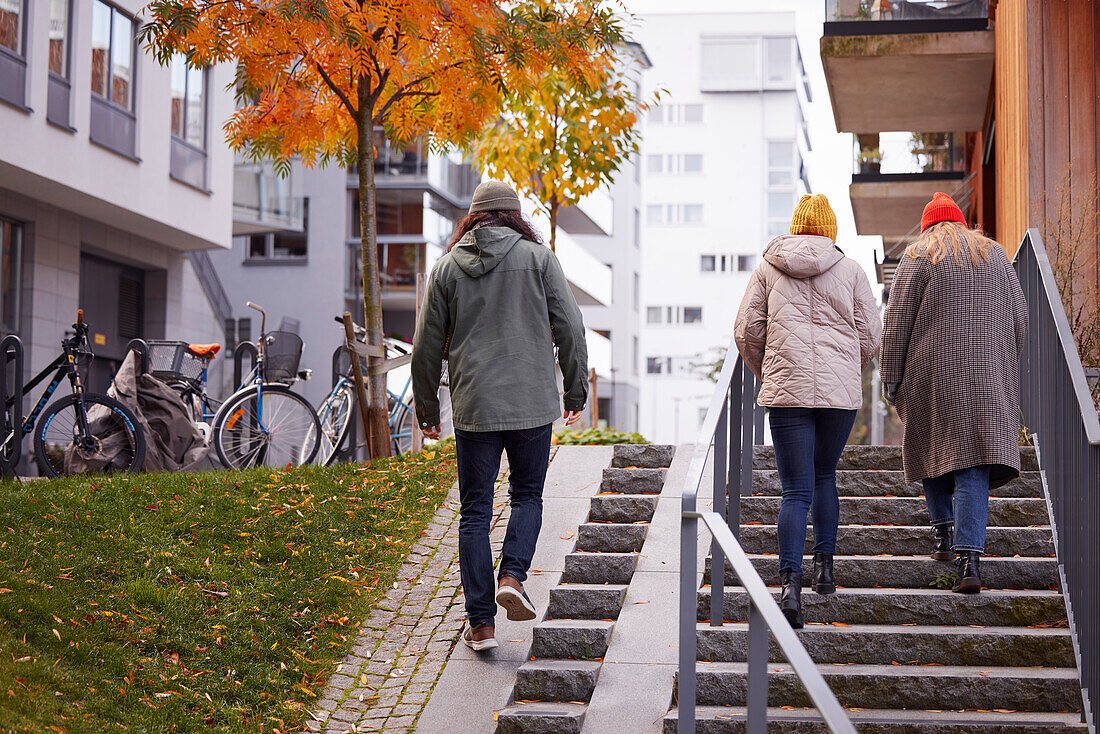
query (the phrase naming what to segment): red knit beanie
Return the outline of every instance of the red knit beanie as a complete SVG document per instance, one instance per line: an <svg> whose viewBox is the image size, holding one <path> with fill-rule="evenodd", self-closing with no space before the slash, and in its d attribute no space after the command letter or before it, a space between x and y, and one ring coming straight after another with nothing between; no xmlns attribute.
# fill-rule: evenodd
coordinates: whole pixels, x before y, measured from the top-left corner
<svg viewBox="0 0 1100 734"><path fill-rule="evenodd" d="M921 232L933 225L945 221L952 221L961 223L965 225L966 221L961 210L949 195L937 191L929 203L925 206L921 222Z"/></svg>

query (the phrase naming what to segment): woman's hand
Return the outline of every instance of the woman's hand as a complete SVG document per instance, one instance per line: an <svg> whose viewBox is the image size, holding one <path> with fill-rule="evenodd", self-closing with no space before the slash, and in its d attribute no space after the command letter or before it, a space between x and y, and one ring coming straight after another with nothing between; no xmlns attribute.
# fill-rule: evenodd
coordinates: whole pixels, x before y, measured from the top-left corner
<svg viewBox="0 0 1100 734"><path fill-rule="evenodd" d="M441 433L441 426L437 425L436 426L422 429L424 437L433 440L439 440Z"/></svg>
<svg viewBox="0 0 1100 734"><path fill-rule="evenodd" d="M581 416L583 411L566 411L564 416L565 420L565 425L570 426L575 424L579 420Z"/></svg>

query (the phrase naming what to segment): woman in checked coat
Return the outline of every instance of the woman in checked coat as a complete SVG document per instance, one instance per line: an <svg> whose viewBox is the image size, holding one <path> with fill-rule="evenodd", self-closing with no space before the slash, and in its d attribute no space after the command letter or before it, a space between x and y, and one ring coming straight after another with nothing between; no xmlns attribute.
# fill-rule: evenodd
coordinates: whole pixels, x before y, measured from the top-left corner
<svg viewBox="0 0 1100 734"><path fill-rule="evenodd" d="M954 550L957 577L952 591L975 594L981 590L979 559L984 550L990 489L1006 483L1019 475L1019 361L1027 330L1026 303L1017 277L1000 245L975 230L968 229L960 209L948 195L938 192L924 210L921 238L907 249L897 269L886 310L880 376L905 425L903 456L906 479L922 481L934 536L933 559L950 560Z"/></svg>

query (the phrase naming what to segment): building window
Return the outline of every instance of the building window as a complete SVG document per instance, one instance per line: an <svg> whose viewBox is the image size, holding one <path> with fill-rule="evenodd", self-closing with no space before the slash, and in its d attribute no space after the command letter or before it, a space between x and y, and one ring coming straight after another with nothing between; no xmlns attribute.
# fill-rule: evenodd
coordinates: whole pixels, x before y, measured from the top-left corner
<svg viewBox="0 0 1100 734"><path fill-rule="evenodd" d="M0 99L14 104L20 107L25 107L26 69L25 48L26 24L26 0L0 0Z"/></svg>
<svg viewBox="0 0 1100 734"><path fill-rule="evenodd" d="M768 237L774 237L787 232L794 203L794 183L796 179L796 172L802 165L793 141L788 140L766 141L766 228Z"/></svg>
<svg viewBox="0 0 1100 734"><path fill-rule="evenodd" d="M716 266L716 255L701 255L700 266L700 272L715 272Z"/></svg>
<svg viewBox="0 0 1100 734"><path fill-rule="evenodd" d="M647 374L661 374L671 371L670 358L656 357L647 357Z"/></svg>
<svg viewBox="0 0 1100 734"><path fill-rule="evenodd" d="M747 272L751 271L756 267L757 259L757 255L739 255L737 258L738 272Z"/></svg>
<svg viewBox="0 0 1100 734"><path fill-rule="evenodd" d="M639 338L635 335L632 339L632 370L634 375L639 374Z"/></svg>
<svg viewBox="0 0 1100 734"><path fill-rule="evenodd" d="M760 38L703 38L701 45L701 90L706 91L732 91L758 89L761 85Z"/></svg>
<svg viewBox="0 0 1100 734"><path fill-rule="evenodd" d="M648 306L647 311L647 324L695 324L702 322L702 306Z"/></svg>
<svg viewBox="0 0 1100 734"><path fill-rule="evenodd" d="M766 80L769 84L776 83L788 83L792 81L792 38L787 37L764 39L765 67Z"/></svg>
<svg viewBox="0 0 1100 734"><path fill-rule="evenodd" d="M658 324L662 322L661 315L662 311L661 307L650 306L646 308L647 318L647 323L654 324Z"/></svg>
<svg viewBox="0 0 1100 734"><path fill-rule="evenodd" d="M0 335L15 334L19 332L23 228L19 223L0 218Z"/></svg>
<svg viewBox="0 0 1100 734"><path fill-rule="evenodd" d="M203 68L189 68L183 54L177 54L172 57L170 68L171 118L172 147L170 172L172 177L199 188L206 188L206 126L207 70Z"/></svg>
<svg viewBox="0 0 1100 734"><path fill-rule="evenodd" d="M633 310L636 312L640 310L640 278L639 273L634 272L632 286L633 284L632 299Z"/></svg>
<svg viewBox="0 0 1100 734"><path fill-rule="evenodd" d="M662 205L647 205L647 221L650 226L698 225L702 223L703 215L701 204L674 204Z"/></svg>
<svg viewBox="0 0 1100 734"><path fill-rule="evenodd" d="M683 323L687 324L702 323L702 307L683 307Z"/></svg>
<svg viewBox="0 0 1100 734"><path fill-rule="evenodd" d="M48 70L47 121L65 128L70 128L70 36L72 0L50 0Z"/></svg>
<svg viewBox="0 0 1100 734"><path fill-rule="evenodd" d="M136 158L136 122L134 114L135 39L134 34L134 20L101 0L94 0L92 18L92 53L91 76L92 104L90 123L90 137L95 142L131 158Z"/></svg>
<svg viewBox="0 0 1100 734"><path fill-rule="evenodd" d="M308 255L308 248L309 202L308 198L303 201L303 231L282 231L255 234L234 238L244 251L246 262L306 262Z"/></svg>
<svg viewBox="0 0 1100 734"><path fill-rule="evenodd" d="M700 124L703 120L703 104L672 104L652 106L649 111L648 120L651 124L667 124L671 125L684 124Z"/></svg>
<svg viewBox="0 0 1100 734"><path fill-rule="evenodd" d="M635 248L640 248L641 220L639 208L634 208L633 213L633 244Z"/></svg>
<svg viewBox="0 0 1100 734"><path fill-rule="evenodd" d="M648 156L648 163L647 168L649 173L657 175L664 174L672 175L681 174L697 174L702 173L703 165L703 156L699 154L657 154Z"/></svg>

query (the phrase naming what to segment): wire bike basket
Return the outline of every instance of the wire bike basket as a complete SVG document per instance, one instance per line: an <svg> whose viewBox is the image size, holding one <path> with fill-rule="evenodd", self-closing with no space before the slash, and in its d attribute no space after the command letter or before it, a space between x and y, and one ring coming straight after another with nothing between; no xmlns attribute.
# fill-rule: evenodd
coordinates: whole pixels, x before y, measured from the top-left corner
<svg viewBox="0 0 1100 734"><path fill-rule="evenodd" d="M187 341L146 340L148 347L147 358L148 372L164 382L185 381L198 386L206 360L191 353Z"/></svg>
<svg viewBox="0 0 1100 734"><path fill-rule="evenodd" d="M286 331L272 331L264 336L264 370L263 379L268 382L290 383L299 377L299 366L303 349L303 340L296 334Z"/></svg>

